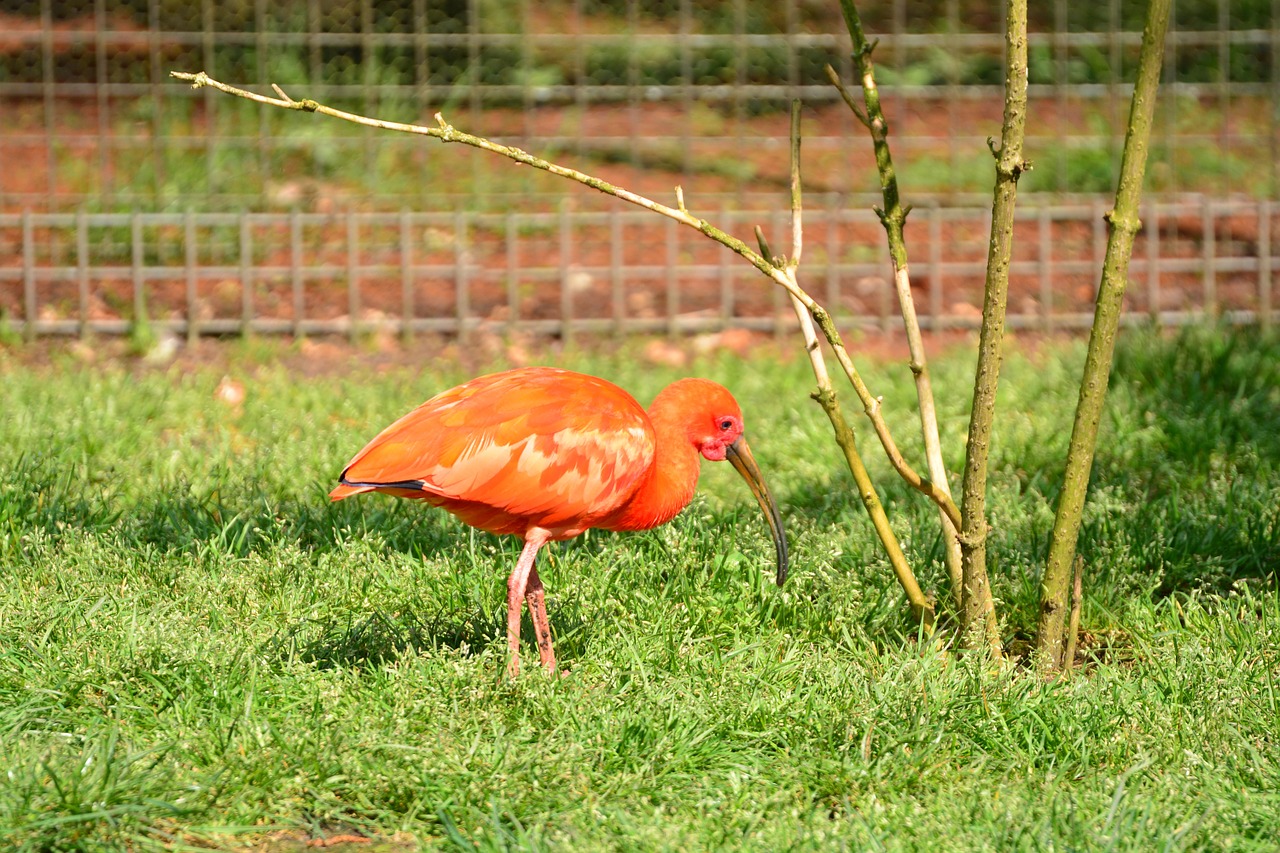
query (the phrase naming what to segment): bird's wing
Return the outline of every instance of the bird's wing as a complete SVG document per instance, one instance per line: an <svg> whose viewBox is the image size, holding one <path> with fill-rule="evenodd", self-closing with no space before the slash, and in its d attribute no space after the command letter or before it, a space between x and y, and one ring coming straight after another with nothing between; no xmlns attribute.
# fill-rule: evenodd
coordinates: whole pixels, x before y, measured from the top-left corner
<svg viewBox="0 0 1280 853"><path fill-rule="evenodd" d="M486 505L517 516L540 517L547 521L605 514L620 505L633 492L653 462L656 440L647 416L636 400L618 387L597 378L549 368L510 371L476 379L438 395L392 424L351 460L341 477L344 484L421 490L446 499Z"/></svg>

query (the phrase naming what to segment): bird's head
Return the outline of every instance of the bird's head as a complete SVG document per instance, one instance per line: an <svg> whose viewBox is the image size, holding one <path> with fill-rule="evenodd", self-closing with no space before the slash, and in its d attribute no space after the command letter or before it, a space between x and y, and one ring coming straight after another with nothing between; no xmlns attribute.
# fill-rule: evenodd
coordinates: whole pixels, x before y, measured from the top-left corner
<svg viewBox="0 0 1280 853"><path fill-rule="evenodd" d="M704 424L702 433L696 437L695 443L703 457L711 461L725 461L731 446L742 438L743 432L742 416L734 402L730 399L733 404L732 411L725 406L719 407L724 410L709 417L709 424Z"/></svg>
<svg viewBox="0 0 1280 853"><path fill-rule="evenodd" d="M788 573L788 558L787 543L780 513L745 439L743 418L740 406L729 391L717 383L699 379L685 379L673 384L663 394L673 393L681 398L679 407L684 413L688 438L703 457L712 461L728 461L746 481L765 514L775 546L777 561L777 585L782 586Z"/></svg>

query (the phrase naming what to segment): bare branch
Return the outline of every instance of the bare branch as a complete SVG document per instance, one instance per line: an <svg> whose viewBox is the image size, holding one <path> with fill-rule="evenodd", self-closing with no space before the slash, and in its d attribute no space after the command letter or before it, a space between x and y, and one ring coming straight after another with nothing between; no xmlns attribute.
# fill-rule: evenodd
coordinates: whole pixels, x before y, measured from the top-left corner
<svg viewBox="0 0 1280 853"><path fill-rule="evenodd" d="M901 204L897 179L888 142L889 128L881 103L871 58L875 45L867 41L853 0L842 0L842 10L853 45L853 59L860 77L866 112L860 112L851 92L845 87L832 67L825 68L829 78L859 121L867 128L871 137L881 184L883 207L876 212L885 230L894 269L894 286L897 294L911 358L910 367L915 378L919 415L928 471L938 490L950 499L951 493L941 446L936 408L921 332L912 295L904 229L910 207ZM963 602L963 574L958 522L941 503L939 507L943 532L944 557L950 581L952 601L958 612Z"/></svg>
<svg viewBox="0 0 1280 853"><path fill-rule="evenodd" d="M859 122L869 129L872 127L870 119L859 108L853 95L840 79L837 73L829 63L825 68L828 79L836 88L844 101Z"/></svg>
<svg viewBox="0 0 1280 853"><path fill-rule="evenodd" d="M1114 207L1108 217L1110 231L1063 479L1048 555L1042 579L1037 644L1042 666L1051 669L1067 665L1070 658L1064 655L1062 622L1072 559L1076 549L1106 394L1134 242L1140 226L1138 212L1163 57L1164 44L1171 13L1172 0L1151 0L1144 31Z"/></svg>
<svg viewBox="0 0 1280 853"><path fill-rule="evenodd" d="M174 71L170 76L192 83L194 88L209 87L269 106L318 113L365 126L430 137L478 148L579 183L671 219L696 230L741 256L798 300L813 317L831 345L839 363L852 382L895 470L914 488L933 499L953 518L959 519L959 511L952 500L934 484L914 471L899 452L879 411L879 405L863 383L828 312L797 284L795 277L768 255L766 243L762 254L753 251L742 241L684 210L670 207L587 174L534 156L518 148L499 144L454 128L438 112L435 116L438 126L434 128L369 118L328 107L313 100L276 99L240 89L213 79L203 72L192 73Z"/></svg>
<svg viewBox="0 0 1280 853"><path fill-rule="evenodd" d="M801 135L800 131L801 103L799 99L794 99L791 106L790 146L790 191L792 222L792 251L788 266L794 270L800 263L803 248L802 209L802 196L800 174L800 155Z"/></svg>
<svg viewBox="0 0 1280 853"><path fill-rule="evenodd" d="M998 149L991 143L997 161L978 359L967 443L962 499L964 522L961 526L963 550L963 595L962 622L966 635L980 633L993 657L1001 657L1002 649L986 561L986 493L989 457L1000 369L1002 360L1017 182L1026 165L1022 158L1027 106L1027 0L1006 0L1005 99L1001 139Z"/></svg>
<svg viewBox="0 0 1280 853"><path fill-rule="evenodd" d="M781 269L790 283L790 298L803 335L805 346L818 387L813 397L825 411L831 423L837 443L843 450L860 497L887 554L894 572L907 597L914 616L928 627L933 624L934 606L922 591L890 523L857 447L855 434L846 421L830 378L814 324L814 315L809 306L812 302L797 283L798 270L803 247L803 213L800 165L800 102L795 99L792 103L790 143L792 239L792 256ZM756 232L762 251L768 254L768 244L761 229L757 227ZM834 347L839 343L839 337L833 330L826 335Z"/></svg>
<svg viewBox="0 0 1280 853"><path fill-rule="evenodd" d="M778 266L776 257L772 254L770 245L761 227L757 225L754 229L758 247L763 256L769 259L773 262L774 266Z"/></svg>
<svg viewBox="0 0 1280 853"><path fill-rule="evenodd" d="M672 219L697 230L743 257L767 275L782 284L774 266L743 243L684 210L667 206L597 178L534 156L518 148L504 145L458 130L448 123L440 113L434 114L438 125L434 128L370 118L329 107L310 99L295 100L286 96L274 98L234 87L211 78L205 72L193 73L173 71L171 77L192 83L193 88L208 87L268 106L317 113L364 126L436 138L444 142L459 143L501 155L515 161L574 181Z"/></svg>

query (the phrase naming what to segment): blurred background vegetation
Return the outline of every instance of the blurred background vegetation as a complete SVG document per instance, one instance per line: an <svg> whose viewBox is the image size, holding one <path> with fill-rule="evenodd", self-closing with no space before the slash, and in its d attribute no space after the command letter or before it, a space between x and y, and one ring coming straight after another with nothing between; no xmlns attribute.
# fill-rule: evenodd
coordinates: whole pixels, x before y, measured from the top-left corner
<svg viewBox="0 0 1280 853"><path fill-rule="evenodd" d="M373 146L368 131L281 114L191 90L168 79L170 70L204 70L222 81L264 89L271 81L349 110L417 122L442 109L455 124L549 154L569 151L590 166L643 168L665 192L675 180L733 200L775 191L787 168L778 152L754 145L785 138L785 107L793 96L808 107L807 148L822 174L817 190L856 194L876 189L870 154L822 74L828 62L848 73L848 41L835 0L549 0L317 0L279 5L256 0L2 0L0 15L0 104L9 120L0 135L0 157L30 166L0 175L0 210L245 209L308 207L323 195L329 207L371 209L537 206L560 191L481 158L455 154L438 174L425 164L421 141L383 136ZM1180 0L1177 4L1149 182L1155 192L1275 198L1280 94L1280 34L1273 0ZM893 0L861 8L868 31L880 40L876 58L909 191L951 199L985 191L989 180L983 140L998 127L1002 39L996 6L967 0ZM1032 192L1095 193L1111 189L1146 4L1129 0L1089 3L1055 0L1031 8L1031 157L1037 166L1024 187Z"/></svg>

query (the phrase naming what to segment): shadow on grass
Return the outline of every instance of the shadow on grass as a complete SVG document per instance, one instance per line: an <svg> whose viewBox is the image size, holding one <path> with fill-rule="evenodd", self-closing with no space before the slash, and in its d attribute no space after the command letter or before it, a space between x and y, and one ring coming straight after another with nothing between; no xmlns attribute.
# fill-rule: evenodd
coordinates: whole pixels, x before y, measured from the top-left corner
<svg viewBox="0 0 1280 853"><path fill-rule="evenodd" d="M257 485L225 484L214 490L201 492L181 479L157 485L149 495L139 500L124 500L107 488L81 482L74 473L62 468L56 453L19 457L3 478L8 487L0 487L0 536L38 530L56 539L72 529L95 535L115 535L124 546L198 555L212 551L236 558L287 544L318 553L337 551L354 538L376 534L388 549L417 557L445 550L455 541L459 527L443 513L415 502L374 498L331 504L319 483L312 498L281 498Z"/></svg>
<svg viewBox="0 0 1280 853"><path fill-rule="evenodd" d="M284 660L297 659L324 669L376 666L395 661L408 652L417 653L445 648L466 653L486 647L505 632L505 618L475 612L467 614L439 613L426 619L410 611L393 614L375 610L366 614L340 622L334 621L304 620L269 642L263 650L268 657Z"/></svg>
<svg viewBox="0 0 1280 853"><path fill-rule="evenodd" d="M448 649L468 658L506 637L505 609L488 613L474 609L466 613L440 611L426 618L411 611L393 613L377 610L343 621L302 620L264 645L263 652L268 658L279 660L297 659L322 669L375 667L395 661L407 653L419 654ZM557 637L557 655L571 659L588 639L589 622L583 618L580 607L557 608L549 615ZM522 614L521 636L522 650L537 646L532 624L527 612Z"/></svg>
<svg viewBox="0 0 1280 853"><path fill-rule="evenodd" d="M1210 459L1221 454L1233 459L1252 452L1267 458L1271 468L1280 457L1280 336L1251 329L1190 327L1169 338L1146 330L1122 339L1116 355L1112 381L1113 387L1126 389L1147 419L1159 428L1163 440L1157 446L1167 465L1166 476L1208 474Z"/></svg>
<svg viewBox="0 0 1280 853"><path fill-rule="evenodd" d="M1242 579L1275 582L1280 566L1280 338L1248 330L1195 328L1170 336L1138 329L1121 337L1080 549L1098 582L1090 595L1101 595L1109 583L1119 596L1139 589L1160 596L1195 590L1220 593ZM138 496L125 496L110 478L88 483L62 460L79 458L84 449L51 445L6 464L0 483L0 556L18 555L34 530L55 541L75 531L110 537L114 546L188 555L243 557L289 546L311 554L342 553L350 542L375 539L382 549L420 559L456 549L463 526L445 513L414 502L371 496L329 504L326 484L271 484L232 475L209 492L175 477ZM330 665L382 661L411 648L483 648L505 634L504 613L469 612L464 608L432 615L371 612L350 623L302 626L280 641L287 650ZM833 461L828 482L801 484L781 496L793 529L838 539L845 560L865 562L880 556L855 492L843 486L848 477ZM1061 470L1035 466L1025 474L1034 487L1028 502L1008 507L992 568L1014 592L1026 588L1014 608L1034 612L1035 568L1043 561L1046 529L1031 517L1054 503ZM889 479L880 489L915 563L940 564L941 552L933 509L898 481ZM592 616L566 604L553 618L558 633L580 644ZM758 524L746 511L741 517L719 516L717 527ZM1023 441L1043 443L1046 430L1063 430L1065 424L1043 423ZM883 586L891 610L892 581ZM1006 458L1019 459L1019 448L1008 448ZM1039 458L1029 445L1025 459Z"/></svg>
<svg viewBox="0 0 1280 853"><path fill-rule="evenodd" d="M1121 340L1112 382L1130 423L1114 430L1133 429L1133 436L1119 434L1115 443L1101 446L1092 486L1121 484L1132 496L1130 513L1105 515L1085 528L1081 550L1110 553L1121 550L1134 556L1134 570L1160 578L1154 592L1161 596L1188 591L1224 592L1239 580L1256 579L1275 584L1280 568L1280 339L1251 329L1240 330L1207 327L1186 329L1169 338L1145 331Z"/></svg>

